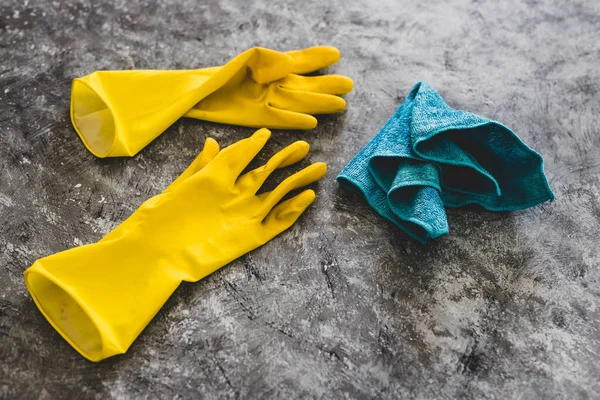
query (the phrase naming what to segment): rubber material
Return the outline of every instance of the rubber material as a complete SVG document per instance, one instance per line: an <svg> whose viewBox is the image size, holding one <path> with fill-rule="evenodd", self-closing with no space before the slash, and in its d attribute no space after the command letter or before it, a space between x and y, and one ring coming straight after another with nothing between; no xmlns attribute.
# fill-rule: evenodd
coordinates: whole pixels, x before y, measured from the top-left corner
<svg viewBox="0 0 600 400"><path fill-rule="evenodd" d="M288 74L276 81L265 83L259 83L243 71L239 72L230 82L194 106L185 116L213 122L255 127L264 127L276 129L314 129L318 120L312 115L337 113L344 110L346 106L345 100L338 96L351 92L353 85L352 80L344 76L336 75L312 76L302 76L298 74L312 73L339 61L340 55L338 50L332 47L316 47L284 53L294 60L289 66Z"/></svg>
<svg viewBox="0 0 600 400"><path fill-rule="evenodd" d="M309 144L300 140L277 153L264 166L240 175L269 139L270 131L262 128L249 138L240 141L220 151L215 140L207 140L204 150L183 174L161 194L146 201L123 223L97 243L81 246L39 259L25 273L25 283L37 306L53 327L82 355L93 362L125 352L182 281L195 282L244 254L264 244L291 226L315 199L313 190L306 190L287 200L279 203L289 192L321 179L326 173L326 164L315 163L288 177L271 192L256 194L266 179L275 169L291 165L303 159L308 154Z"/></svg>
<svg viewBox="0 0 600 400"><path fill-rule="evenodd" d="M256 47L242 53L223 66L196 70L158 70L98 71L72 81L71 118L74 128L89 151L98 157L133 156L183 116L210 121L254 127L263 127L293 129L310 129L315 127L317 122L311 114L341 112L345 107L345 100L335 95L349 92L352 88L352 82L349 78L334 75L313 77L304 77L296 74L316 71L335 63L339 58L339 51L332 47L317 47L284 53Z"/></svg>

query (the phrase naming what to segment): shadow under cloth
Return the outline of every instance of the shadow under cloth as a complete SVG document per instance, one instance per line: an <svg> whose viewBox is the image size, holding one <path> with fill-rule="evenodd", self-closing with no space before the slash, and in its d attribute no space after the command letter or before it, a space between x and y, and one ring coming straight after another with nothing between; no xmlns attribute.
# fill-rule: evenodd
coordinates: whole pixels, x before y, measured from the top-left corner
<svg viewBox="0 0 600 400"><path fill-rule="evenodd" d="M425 82L419 82L413 88L405 101L376 136L354 157L336 179L342 187L362 194L370 205L381 215L422 243L448 233L449 229L444 207L458 207L470 204L477 204L490 211L508 211L528 208L555 199L543 171L543 158L522 142L517 135L501 123L449 107L438 93Z"/></svg>

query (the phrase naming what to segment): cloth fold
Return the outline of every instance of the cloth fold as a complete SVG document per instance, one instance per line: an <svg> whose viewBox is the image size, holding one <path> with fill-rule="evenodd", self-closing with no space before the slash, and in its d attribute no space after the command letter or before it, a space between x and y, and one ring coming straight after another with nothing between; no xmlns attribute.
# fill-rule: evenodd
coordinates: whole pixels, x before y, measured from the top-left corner
<svg viewBox="0 0 600 400"><path fill-rule="evenodd" d="M525 209L554 198L543 170L543 158L522 142L517 135L501 123L449 107L434 89L425 82L419 82L413 88L404 102L381 130L350 162L336 178L343 188L361 193L376 211L422 243L448 233L449 229L444 207L458 207L470 204L478 204L489 211L505 211Z"/></svg>

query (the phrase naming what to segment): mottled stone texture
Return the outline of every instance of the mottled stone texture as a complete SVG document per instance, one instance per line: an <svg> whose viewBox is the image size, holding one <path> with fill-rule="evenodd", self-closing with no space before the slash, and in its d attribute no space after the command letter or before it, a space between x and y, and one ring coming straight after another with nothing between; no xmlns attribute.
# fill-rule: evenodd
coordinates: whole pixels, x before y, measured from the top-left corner
<svg viewBox="0 0 600 400"><path fill-rule="evenodd" d="M596 0L432 0L424 2L390 0L218 1L0 1L0 399L98 398L459 398L584 399L600 397L600 3ZM322 118L314 132L276 131L261 159L295 140L304 139L312 144L311 161L326 161L330 168L326 178L315 186L319 199L290 231L196 284L183 284L126 354L94 365L81 357L54 331L37 310L23 285L23 272L36 258L101 238L134 210L143 200L165 188L196 155L208 135L226 145L249 135L254 130L188 120L180 120L134 158L98 160L79 141L67 118L71 79L100 69L191 68L221 64L243 50L258 45L283 51L321 44L338 46L344 57L328 71L348 75L356 81L345 114ZM378 131L418 80L426 80L454 107L503 121L545 158L546 172L558 200L522 212L492 213L473 208L449 211L450 234L423 247L373 212L358 196L339 190L334 178L353 155Z"/></svg>

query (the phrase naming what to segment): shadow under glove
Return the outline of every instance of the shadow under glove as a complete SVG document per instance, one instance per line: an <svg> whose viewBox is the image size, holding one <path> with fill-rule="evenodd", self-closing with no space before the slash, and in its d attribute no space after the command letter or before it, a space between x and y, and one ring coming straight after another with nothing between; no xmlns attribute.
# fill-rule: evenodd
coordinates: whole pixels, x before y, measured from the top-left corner
<svg viewBox="0 0 600 400"><path fill-rule="evenodd" d="M435 90L423 81L415 85L405 101L377 135L350 161L337 178L341 187L363 194L370 206L420 242L446 234L449 230L444 206L457 207L469 204L478 204L490 211L504 211L524 209L554 198L543 171L543 158L523 143L509 128L495 121L449 107Z"/></svg>
<svg viewBox="0 0 600 400"><path fill-rule="evenodd" d="M87 359L96 361L125 352L182 281L195 282L210 274L233 260L262 245L291 226L315 199L315 192L308 190L280 203L289 192L303 187L323 177L326 171L326 164L315 163L290 176L270 192L255 194L275 169L295 164L307 155L310 145L299 140L277 153L263 166L243 174L244 170L269 139L270 131L262 128L253 135L220 151L216 142L207 140L204 150L192 165L163 193L148 200L123 223L99 242L74 248L37 260L25 273L26 285L40 311L65 340Z"/></svg>

